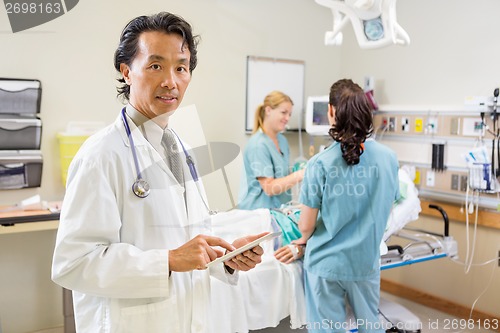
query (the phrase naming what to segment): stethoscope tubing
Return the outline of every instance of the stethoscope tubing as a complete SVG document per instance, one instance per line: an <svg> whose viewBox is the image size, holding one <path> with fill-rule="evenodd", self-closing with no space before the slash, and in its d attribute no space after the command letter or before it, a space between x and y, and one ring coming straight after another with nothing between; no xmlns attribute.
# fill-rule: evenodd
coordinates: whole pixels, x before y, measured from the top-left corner
<svg viewBox="0 0 500 333"><path fill-rule="evenodd" d="M143 179L140 171L138 160L137 153L135 149L135 146L133 138L125 113L125 107L124 107L121 112L122 118L128 138L130 144L133 157L133 158L138 180L142 180Z"/></svg>
<svg viewBox="0 0 500 333"><path fill-rule="evenodd" d="M121 114L127 136L130 144L137 176L137 178L132 187L133 192L136 196L140 198L144 198L149 195L149 185L147 181L143 179L140 171L138 159L133 138L130 127L126 118L125 108L122 108ZM189 168L192 177L196 185L198 191L200 195L205 206L211 215L215 214L215 211L211 211L208 206L203 197L199 186L199 179L195 165L192 157L189 155L182 142L175 131L171 130L177 138L181 145L183 151L186 158L186 162ZM142 194L137 191L136 185L140 185L138 184L142 183L148 187L148 189Z"/></svg>

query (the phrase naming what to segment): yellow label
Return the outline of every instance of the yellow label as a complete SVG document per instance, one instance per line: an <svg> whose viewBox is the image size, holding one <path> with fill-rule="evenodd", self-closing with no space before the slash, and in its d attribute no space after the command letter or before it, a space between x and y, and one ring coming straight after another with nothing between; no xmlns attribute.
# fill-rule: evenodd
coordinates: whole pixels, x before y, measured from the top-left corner
<svg viewBox="0 0 500 333"><path fill-rule="evenodd" d="M415 132L418 133L422 133L423 131L423 119L421 118L416 118L415 121Z"/></svg>
<svg viewBox="0 0 500 333"><path fill-rule="evenodd" d="M421 175L420 170L416 170L415 175L415 177L413 181L415 185L420 185L421 177Z"/></svg>

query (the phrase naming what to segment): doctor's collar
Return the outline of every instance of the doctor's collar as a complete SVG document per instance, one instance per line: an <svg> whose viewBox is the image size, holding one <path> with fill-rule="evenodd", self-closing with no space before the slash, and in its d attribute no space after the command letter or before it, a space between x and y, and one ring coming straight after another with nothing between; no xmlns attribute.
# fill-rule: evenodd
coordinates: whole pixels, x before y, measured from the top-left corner
<svg viewBox="0 0 500 333"><path fill-rule="evenodd" d="M146 116L135 108L131 103L126 105L126 113L136 125L136 126L140 127L146 123L149 122L153 123L160 127L162 131L166 128L168 128L168 121L170 117L174 114L176 110L165 113L154 118L150 118ZM164 127L163 124L167 124Z"/></svg>

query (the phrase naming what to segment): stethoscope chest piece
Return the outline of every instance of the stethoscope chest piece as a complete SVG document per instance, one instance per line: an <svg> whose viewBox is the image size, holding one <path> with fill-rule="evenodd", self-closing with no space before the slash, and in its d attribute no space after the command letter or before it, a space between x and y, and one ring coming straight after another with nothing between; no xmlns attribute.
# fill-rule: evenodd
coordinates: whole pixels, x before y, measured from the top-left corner
<svg viewBox="0 0 500 333"><path fill-rule="evenodd" d="M133 192L136 196L140 198L144 198L148 196L150 193L150 187L149 183L145 180L141 178L139 178L133 183L132 188Z"/></svg>

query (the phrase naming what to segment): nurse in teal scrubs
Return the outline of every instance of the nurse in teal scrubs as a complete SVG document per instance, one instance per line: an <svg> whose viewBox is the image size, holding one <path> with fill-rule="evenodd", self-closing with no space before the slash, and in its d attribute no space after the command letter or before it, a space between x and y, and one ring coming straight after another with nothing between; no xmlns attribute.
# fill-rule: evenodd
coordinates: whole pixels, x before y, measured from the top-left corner
<svg viewBox="0 0 500 333"><path fill-rule="evenodd" d="M292 112L293 103L289 96L279 91L274 91L266 96L262 104L256 109L253 135L250 139L244 151L244 162L245 174L242 180L238 208L248 210L262 208L278 208L283 204L288 203L291 199L290 189L302 180L304 173L303 169L290 174L289 157L289 148L287 140L283 134Z"/></svg>
<svg viewBox="0 0 500 333"><path fill-rule="evenodd" d="M332 127L329 133L334 141L329 147L309 160L300 195L301 210L299 227L303 237L294 242L307 245L304 259L307 327L309 332L346 332L346 301L351 305L360 332L385 332L379 321L378 310L380 291L380 244L393 203L399 196L398 163L395 153L388 148L369 138L373 129L371 109L362 89L350 80L343 79L333 84L330 91L328 117Z"/></svg>

